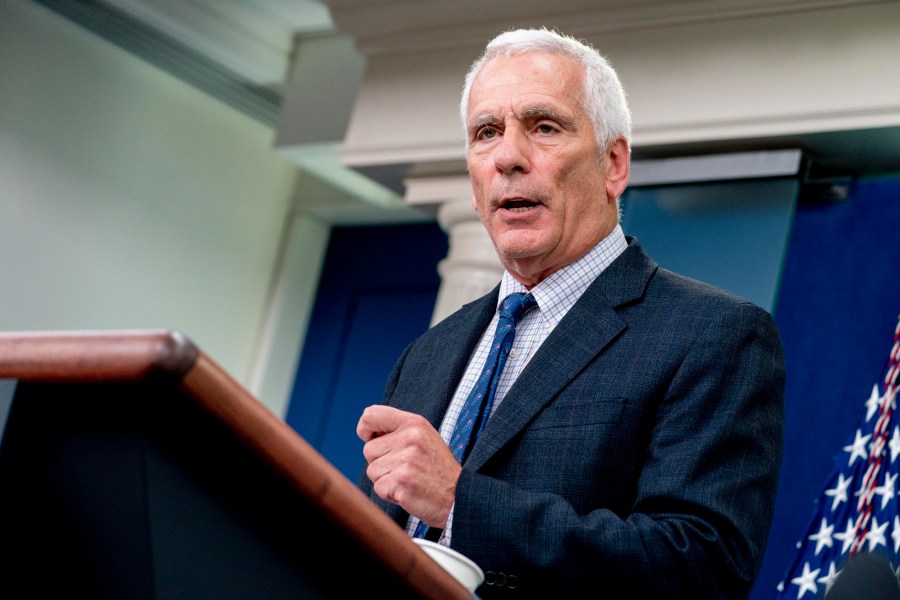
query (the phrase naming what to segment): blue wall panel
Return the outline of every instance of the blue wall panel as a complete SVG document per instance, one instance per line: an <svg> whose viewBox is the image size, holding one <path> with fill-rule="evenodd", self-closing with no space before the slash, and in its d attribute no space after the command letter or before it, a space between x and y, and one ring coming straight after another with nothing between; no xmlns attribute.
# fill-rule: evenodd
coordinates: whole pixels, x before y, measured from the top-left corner
<svg viewBox="0 0 900 600"><path fill-rule="evenodd" d="M631 189L623 199L623 229L627 234L636 236L652 257L664 267L690 277L707 282L737 294L772 312L781 272L781 267L799 187L797 179L762 179Z"/></svg>

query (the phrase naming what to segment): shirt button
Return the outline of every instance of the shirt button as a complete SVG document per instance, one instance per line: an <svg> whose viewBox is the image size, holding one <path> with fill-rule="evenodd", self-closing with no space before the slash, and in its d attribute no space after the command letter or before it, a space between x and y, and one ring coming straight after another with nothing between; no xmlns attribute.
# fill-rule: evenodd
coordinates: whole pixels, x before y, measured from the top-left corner
<svg viewBox="0 0 900 600"><path fill-rule="evenodd" d="M509 355L512 358L516 358L519 353L520 352L516 349L511 349Z"/></svg>

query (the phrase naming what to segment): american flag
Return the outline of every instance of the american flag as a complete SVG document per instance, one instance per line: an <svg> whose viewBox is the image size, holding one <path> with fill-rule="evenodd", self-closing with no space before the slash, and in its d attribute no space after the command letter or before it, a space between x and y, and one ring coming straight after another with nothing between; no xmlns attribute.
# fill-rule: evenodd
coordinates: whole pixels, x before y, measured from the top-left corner
<svg viewBox="0 0 900 600"><path fill-rule="evenodd" d="M882 379L873 385L856 429L838 454L822 495L816 502L816 511L803 538L798 542L798 552L784 579L777 587L776 600L796 600L820 598L828 591L847 559L859 553L876 553L887 557L895 569L900 565L900 521L897 497L900 486L900 415L895 420L897 390L900 372L900 321L898 321L890 354L884 368Z"/></svg>

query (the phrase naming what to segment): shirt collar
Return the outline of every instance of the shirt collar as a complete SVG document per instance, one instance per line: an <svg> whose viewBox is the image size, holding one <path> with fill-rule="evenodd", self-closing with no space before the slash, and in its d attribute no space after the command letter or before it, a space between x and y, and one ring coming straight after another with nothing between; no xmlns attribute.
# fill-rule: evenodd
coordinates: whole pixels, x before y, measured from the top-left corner
<svg viewBox="0 0 900 600"><path fill-rule="evenodd" d="M620 225L616 225L612 232L583 256L569 265L553 273L530 290L537 300L540 312L552 327L562 318L581 296L587 288L627 247L627 241ZM498 304L511 293L530 291L505 270L500 285Z"/></svg>

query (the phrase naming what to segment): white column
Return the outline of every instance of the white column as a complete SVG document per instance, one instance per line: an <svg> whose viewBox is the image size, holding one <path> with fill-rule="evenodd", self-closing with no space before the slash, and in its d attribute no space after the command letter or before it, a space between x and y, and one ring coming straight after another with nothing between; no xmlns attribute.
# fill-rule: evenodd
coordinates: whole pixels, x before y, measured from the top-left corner
<svg viewBox="0 0 900 600"><path fill-rule="evenodd" d="M492 243L472 205L470 181L466 175L446 177L427 177L408 179L406 183L406 201L413 205L437 205L438 221L441 227L448 235L449 245L447 257L439 263L438 270L442 280L432 318L432 324L437 323L466 303L478 298L491 290L501 280L503 269Z"/></svg>

